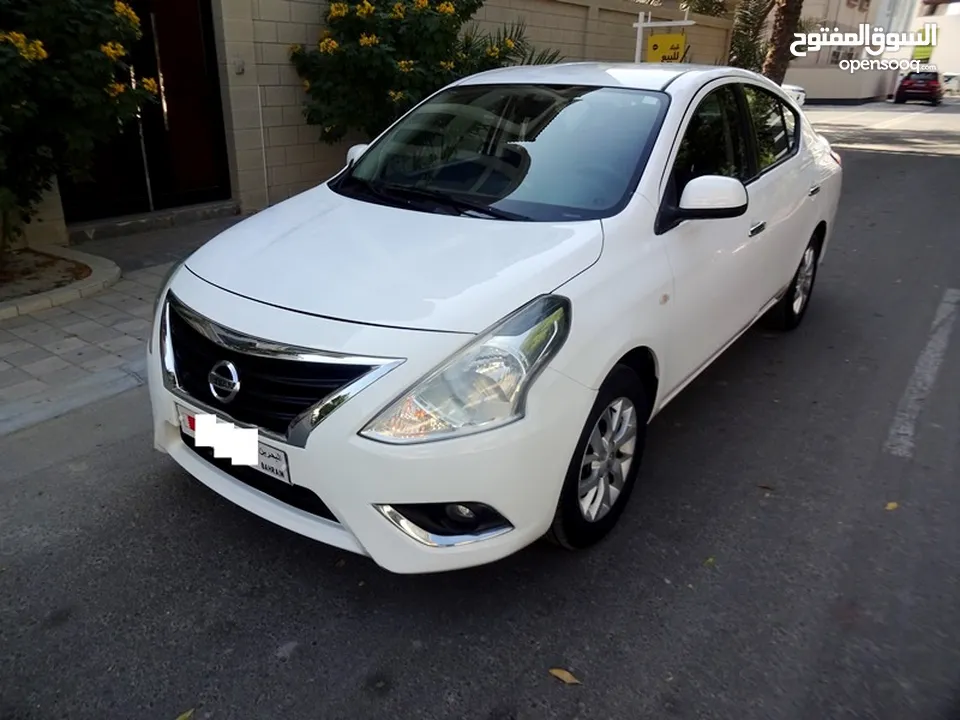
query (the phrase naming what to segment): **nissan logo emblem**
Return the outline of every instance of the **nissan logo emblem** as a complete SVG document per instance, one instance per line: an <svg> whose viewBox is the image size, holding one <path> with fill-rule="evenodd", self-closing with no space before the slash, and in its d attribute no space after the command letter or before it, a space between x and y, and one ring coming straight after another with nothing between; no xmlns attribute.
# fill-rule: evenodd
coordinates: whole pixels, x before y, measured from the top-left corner
<svg viewBox="0 0 960 720"><path fill-rule="evenodd" d="M225 404L231 402L239 392L240 382L236 366L231 361L220 361L213 366L208 375L208 387L214 398Z"/></svg>

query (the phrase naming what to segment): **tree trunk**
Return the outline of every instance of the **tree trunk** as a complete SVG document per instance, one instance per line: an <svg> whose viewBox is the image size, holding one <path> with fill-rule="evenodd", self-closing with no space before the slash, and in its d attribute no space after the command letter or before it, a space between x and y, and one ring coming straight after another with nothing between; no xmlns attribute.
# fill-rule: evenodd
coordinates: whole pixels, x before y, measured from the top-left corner
<svg viewBox="0 0 960 720"><path fill-rule="evenodd" d="M776 0L774 23L770 46L762 68L762 74L778 84L782 84L792 57L790 46L794 39L794 33L797 32L802 10L802 0Z"/></svg>

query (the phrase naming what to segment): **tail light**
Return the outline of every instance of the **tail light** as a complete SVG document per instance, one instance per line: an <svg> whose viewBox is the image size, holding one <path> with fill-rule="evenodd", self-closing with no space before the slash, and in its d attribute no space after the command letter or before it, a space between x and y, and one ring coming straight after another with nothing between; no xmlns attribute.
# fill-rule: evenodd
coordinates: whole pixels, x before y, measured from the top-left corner
<svg viewBox="0 0 960 720"><path fill-rule="evenodd" d="M912 86L914 81L910 80L905 80L903 81L902 82L902 86L905 87Z"/></svg>

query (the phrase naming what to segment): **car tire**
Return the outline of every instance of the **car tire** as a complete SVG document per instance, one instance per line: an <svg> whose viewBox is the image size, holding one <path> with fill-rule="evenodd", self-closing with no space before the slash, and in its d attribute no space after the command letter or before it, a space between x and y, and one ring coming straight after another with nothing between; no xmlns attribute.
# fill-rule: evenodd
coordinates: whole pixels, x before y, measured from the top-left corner
<svg viewBox="0 0 960 720"><path fill-rule="evenodd" d="M791 331L799 326L808 309L815 284L819 264L821 241L819 237L814 236L804 251L797 269L784 296L780 300L764 317L764 324L771 329L781 331Z"/></svg>
<svg viewBox="0 0 960 720"><path fill-rule="evenodd" d="M904 104L906 99L902 96L899 95L895 96L894 101L897 104Z"/></svg>
<svg viewBox="0 0 960 720"><path fill-rule="evenodd" d="M572 456L558 501L553 522L546 536L548 540L568 550L581 550L593 546L607 536L617 523L627 505L636 483L642 459L651 404L648 392L638 374L628 366L617 364L602 384ZM608 452L609 440L615 440L618 433L630 433L632 428L633 440L629 442L629 436L620 438L623 442L612 453ZM629 454L629 463L623 461Z"/></svg>

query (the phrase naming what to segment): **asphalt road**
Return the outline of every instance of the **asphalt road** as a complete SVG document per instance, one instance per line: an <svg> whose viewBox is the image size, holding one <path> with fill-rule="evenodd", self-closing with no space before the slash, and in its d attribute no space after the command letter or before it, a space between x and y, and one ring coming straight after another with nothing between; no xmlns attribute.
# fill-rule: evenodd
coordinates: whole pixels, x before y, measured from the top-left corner
<svg viewBox="0 0 960 720"><path fill-rule="evenodd" d="M844 156L845 186L837 232L803 328L788 337L751 332L653 423L641 488L617 532L596 550L576 556L541 543L497 565L452 574L406 577L386 574L368 560L312 543L247 514L195 483L151 447L146 393L140 389L0 441L0 719L172 720L193 707L197 718L254 720L414 718L427 720L654 719L791 720L960 718L960 327L950 337L960 282L960 160L960 107L882 106L809 111ZM550 667L568 668L583 684L567 686L548 674Z"/></svg>

